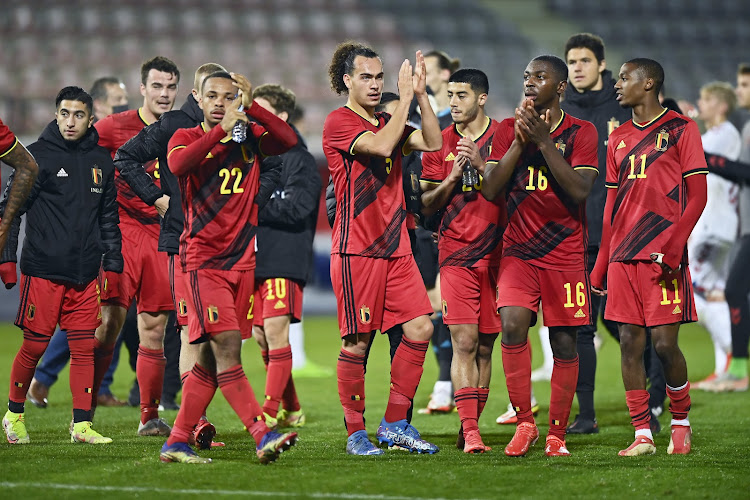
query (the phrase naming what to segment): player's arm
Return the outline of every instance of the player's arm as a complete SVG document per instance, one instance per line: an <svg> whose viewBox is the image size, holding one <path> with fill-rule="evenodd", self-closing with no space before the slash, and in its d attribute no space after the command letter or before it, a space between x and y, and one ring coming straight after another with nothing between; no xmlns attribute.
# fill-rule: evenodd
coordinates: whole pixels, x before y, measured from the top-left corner
<svg viewBox="0 0 750 500"><path fill-rule="evenodd" d="M337 202L336 201L335 190L333 180L331 176L329 176L329 181L325 193L325 202L326 206L327 218L330 227L333 228L335 222Z"/></svg>
<svg viewBox="0 0 750 500"><path fill-rule="evenodd" d="M695 174L685 176L686 195L687 203L681 217L675 226L673 234L667 245L663 250L662 266L668 268L669 271L678 269L688 238L699 218L707 202L707 184L705 172L700 172Z"/></svg>
<svg viewBox="0 0 750 500"><path fill-rule="evenodd" d="M453 161L451 170L448 175L440 182L438 173L442 171L442 155L438 152L432 152L423 155L423 170L422 179L420 179L420 187L422 188L421 203L422 207L421 211L423 215L428 216L433 215L446 206L449 202L457 187L461 183L463 164L467 161L462 156L463 162L460 162L458 158ZM437 180L432 178L437 176Z"/></svg>
<svg viewBox="0 0 750 500"><path fill-rule="evenodd" d="M574 203L578 204L584 201L593 187L598 171L595 166L597 157L593 157L592 165L580 166L574 165L572 169L554 143L550 135L550 129L549 110L546 117L540 116L534 108L532 103L528 100L521 106L521 111L517 118L520 130L524 134L537 145L544 157L550 171L560 186L568 195ZM578 134L577 148L586 146L582 132ZM596 139L594 135L592 144L596 145Z"/></svg>
<svg viewBox="0 0 750 500"><path fill-rule="evenodd" d="M114 165L111 169L101 169L110 172L105 179L104 192L100 203L99 224L101 239L104 249L104 253L102 257L102 268L105 272L122 274L124 265L121 249L122 245L122 240L119 225L118 205L116 200L117 196L117 192L114 181Z"/></svg>
<svg viewBox="0 0 750 500"><path fill-rule="evenodd" d="M481 191L486 200L493 201L505 189L522 154L528 139L520 132L518 118L520 110L516 108L516 118L514 124L514 133L512 139L505 137L501 133L497 133L492 145L492 151L504 155L498 159L491 158L486 161L484 167L484 171L480 170L481 164L478 165L478 170L483 175ZM511 144L506 144L509 139Z"/></svg>
<svg viewBox="0 0 750 500"><path fill-rule="evenodd" d="M174 130L166 125L167 114L159 120L144 128L135 136L118 149L114 159L114 164L122 177L138 196L148 205L156 207L162 217L169 206L169 198L154 182L143 166L147 162L157 159L160 153L165 149Z"/></svg>
<svg viewBox="0 0 750 500"><path fill-rule="evenodd" d="M414 95L420 108L422 120L422 129L410 135L406 143L406 152L415 151L436 151L442 147L442 135L438 120L429 102L428 95L426 89L426 68L424 58L421 51L417 51L416 56L414 73L412 78Z"/></svg>
<svg viewBox="0 0 750 500"><path fill-rule="evenodd" d="M280 156L274 156L263 158L260 163L259 188L255 198L255 203L258 205L259 213L265 208L280 183L283 164Z"/></svg>
<svg viewBox="0 0 750 500"><path fill-rule="evenodd" d="M11 149L3 154L0 159L14 169L12 181L9 185L4 202L4 215L0 223L0 250L4 247L11 231L11 225L29 196L38 174L39 168L34 158L22 144L16 139Z"/></svg>
<svg viewBox="0 0 750 500"><path fill-rule="evenodd" d="M602 296L607 292L604 285L608 267L610 255L611 239L611 225L612 217L617 191L616 187L607 186L607 195L604 210L602 236L599 250L596 262L590 276L590 281L593 293Z"/></svg>
<svg viewBox="0 0 750 500"><path fill-rule="evenodd" d="M322 185L313 156L305 151L298 154L288 154L283 157L284 167L288 174L285 184L276 190L276 195L272 196L265 208L259 213L259 222L263 224L287 226L295 226L305 221L319 204L320 194Z"/></svg>
<svg viewBox="0 0 750 500"><path fill-rule="evenodd" d="M188 174L197 169L207 162L206 157L213 147L221 141L226 136L227 132L220 126L215 126L210 131L199 138L199 139L188 144L186 143L189 138L187 131L181 130L175 133L168 145L168 158L171 171L176 176L183 176ZM244 113L237 112L237 114L244 116Z"/></svg>
<svg viewBox="0 0 750 500"><path fill-rule="evenodd" d="M283 120L268 111L253 101L246 111L247 115L262 124L262 128L252 127L253 133L258 137L259 149L262 155L267 156L274 156L282 154L292 148L297 142L297 137L292 128Z"/></svg>
<svg viewBox="0 0 750 500"><path fill-rule="evenodd" d="M750 164L743 163L738 161L733 161L724 156L709 153L705 153L708 171L718 175L727 180L740 184L750 184Z"/></svg>

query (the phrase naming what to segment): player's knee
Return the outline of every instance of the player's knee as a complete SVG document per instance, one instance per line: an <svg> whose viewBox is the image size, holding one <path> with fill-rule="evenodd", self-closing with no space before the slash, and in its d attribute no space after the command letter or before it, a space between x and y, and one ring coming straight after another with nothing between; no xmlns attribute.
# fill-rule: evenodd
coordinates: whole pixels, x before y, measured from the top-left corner
<svg viewBox="0 0 750 500"><path fill-rule="evenodd" d="M472 335L470 331L466 331L466 329L462 329L452 336L452 344L454 352L461 355L475 357L478 350L478 340L475 335Z"/></svg>
<svg viewBox="0 0 750 500"><path fill-rule="evenodd" d="M679 350L676 339L668 338L654 338L653 341L654 348L657 354L661 358L670 358L675 352Z"/></svg>
<svg viewBox="0 0 750 500"><path fill-rule="evenodd" d="M418 341L426 341L431 339L434 330L432 322L429 320L428 316L420 316L420 317L410 321L404 325L404 334L407 338Z"/></svg>

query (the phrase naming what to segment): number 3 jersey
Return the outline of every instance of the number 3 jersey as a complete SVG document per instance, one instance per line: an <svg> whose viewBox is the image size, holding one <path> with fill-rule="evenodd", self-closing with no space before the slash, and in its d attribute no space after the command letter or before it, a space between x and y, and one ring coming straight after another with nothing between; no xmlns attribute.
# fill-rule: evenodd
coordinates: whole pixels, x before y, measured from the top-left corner
<svg viewBox="0 0 750 500"><path fill-rule="evenodd" d="M685 185L684 179L691 175L708 173L698 126L691 120L673 111L665 109L657 118L641 126L631 120L619 127L610 135L607 152L606 187L617 190L611 222L610 261L617 262L635 260L650 261L651 252L663 252L672 235L674 226L679 220L686 206ZM682 260L683 265L687 263L685 254Z"/></svg>
<svg viewBox="0 0 750 500"><path fill-rule="evenodd" d="M256 153L256 139L265 134L265 128L251 121L248 127L248 140L241 144L234 143L218 124L207 132L203 123L195 128L179 129L169 141L168 154L170 169L178 178L185 218L185 227L180 238L180 259L185 272L200 269L236 270L255 269L254 239L258 223L258 205L254 202L259 186L259 158Z"/></svg>
<svg viewBox="0 0 750 500"><path fill-rule="evenodd" d="M401 168L401 162L406 142L415 129L409 126L404 127L404 132L388 158L355 153L354 147L363 135L376 133L387 124L391 117L388 113L375 113L376 124L345 105L331 112L323 125L323 151L326 156L336 195L336 219L333 226L331 254L360 255L364 257L382 258L399 257L411 254L411 247L406 229L406 208Z"/></svg>
<svg viewBox="0 0 750 500"><path fill-rule="evenodd" d="M503 240L503 256L517 257L541 268L560 270L585 269L585 257L587 245L587 233L585 213L585 202L575 203L563 190L551 172L542 153L534 143L528 143L525 148L506 187L508 223ZM559 122L553 126L550 135L557 149L571 168L578 170L585 169L598 171L597 151L598 135L592 123L571 116L563 112ZM515 137L513 117L502 121L494 140L491 161L499 161L506 153Z"/></svg>
<svg viewBox="0 0 750 500"><path fill-rule="evenodd" d="M485 199L481 194L481 183L470 190L459 182L446 207L440 224L438 245L440 266L480 267L499 266L502 249L503 232L507 222L505 207L505 200L498 198L491 202ZM422 159L422 181L439 185L452 171L457 152L457 144L462 137L455 124L443 130L443 146L439 151L424 153ZM499 122L487 118L483 133L475 140L484 161L490 156L494 137L500 126Z"/></svg>

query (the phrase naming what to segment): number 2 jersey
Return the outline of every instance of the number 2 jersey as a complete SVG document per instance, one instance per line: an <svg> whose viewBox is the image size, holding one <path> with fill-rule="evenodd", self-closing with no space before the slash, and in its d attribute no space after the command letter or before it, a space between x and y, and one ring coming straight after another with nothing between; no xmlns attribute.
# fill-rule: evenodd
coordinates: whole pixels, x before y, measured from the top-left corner
<svg viewBox="0 0 750 500"><path fill-rule="evenodd" d="M685 185L684 179L691 175L708 173L699 130L695 122L673 111L665 109L657 118L641 126L632 120L620 126L610 135L607 151L606 187L617 190L611 222L610 262L617 262L637 260L650 261L650 253L663 251L673 234L674 226L679 220L686 206ZM682 264L687 264L686 251L682 259Z"/></svg>
<svg viewBox="0 0 750 500"><path fill-rule="evenodd" d="M146 230L149 234L158 239L160 230L160 218L155 207L148 205L140 199L117 170L115 170L115 185L117 189L117 199L119 210L120 224L135 224L139 227ZM130 110L108 116L96 122L95 126L100 136L99 145L109 150L113 159L118 149L137 134L149 124L145 121L140 108L136 110ZM157 187L161 188L157 160L153 160L143 165L145 170L152 178Z"/></svg>
<svg viewBox="0 0 750 500"><path fill-rule="evenodd" d="M332 254L345 254L376 258L400 257L411 254L410 242L405 225L406 212L402 176L402 164L403 150L408 137L416 130L408 125L390 156L386 158L354 153L355 143L365 134L376 133L386 125L391 116L387 113L375 113L376 125L347 106L330 112L325 122L323 132L323 148L334 184L336 200L336 213L332 237Z"/></svg>
<svg viewBox="0 0 750 500"><path fill-rule="evenodd" d="M551 172L542 153L534 143L528 143L522 153L506 188L508 223L503 240L503 256L517 257L541 268L557 270L570 270L585 269L587 241L585 202L575 203L563 190ZM557 149L572 169L588 169L598 171L597 150L598 136L594 125L563 112L559 122L552 128L550 135ZM502 121L493 143L493 149L490 161L499 161L506 153L515 137L513 117Z"/></svg>
<svg viewBox="0 0 750 500"><path fill-rule="evenodd" d="M472 189L467 189L459 182L447 205L438 230L438 236L439 266L480 267L499 266L501 256L503 232L507 223L507 218L504 199L497 198L492 202L485 199L481 194L481 176L480 183ZM463 137L454 124L443 130L443 146L439 151L424 153L422 157L422 173L421 180L428 183L439 184L450 174L456 157L458 141ZM484 132L475 140L484 161L490 156L494 137L500 127L500 123L487 117Z"/></svg>

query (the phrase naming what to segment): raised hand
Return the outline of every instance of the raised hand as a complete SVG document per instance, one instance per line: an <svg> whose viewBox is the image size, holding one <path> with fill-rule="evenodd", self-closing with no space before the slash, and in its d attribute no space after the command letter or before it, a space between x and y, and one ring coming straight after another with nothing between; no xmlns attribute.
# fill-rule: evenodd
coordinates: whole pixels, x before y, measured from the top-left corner
<svg viewBox="0 0 750 500"><path fill-rule="evenodd" d="M420 49L416 53L415 64L413 78L413 86L414 94L418 96L424 95L426 92L426 66L424 57Z"/></svg>
<svg viewBox="0 0 750 500"><path fill-rule="evenodd" d="M238 120L247 123L248 121L248 117L244 111L239 111L236 107L231 107L226 109L225 115L219 124L224 131L229 134Z"/></svg>
<svg viewBox="0 0 750 500"><path fill-rule="evenodd" d="M540 115L533 106L533 102L529 100L525 100L516 116L516 123L519 127L520 133L536 144L539 144L545 140L549 140L551 127L550 123L550 113L548 109L543 115Z"/></svg>
<svg viewBox="0 0 750 500"><path fill-rule="evenodd" d="M243 75L236 73L230 73L233 81L233 85L238 88L238 95L240 95L242 99L242 104L245 108L249 108L252 104L252 86L249 80Z"/></svg>
<svg viewBox="0 0 750 500"><path fill-rule="evenodd" d="M401 102L411 102L414 94L413 69L411 64L408 59L405 59L402 64L399 71L398 83L399 97Z"/></svg>
<svg viewBox="0 0 750 500"><path fill-rule="evenodd" d="M471 163L471 165L481 172L482 174L484 169L484 161L481 156L478 146L474 141L467 137L462 137L457 144L457 151L458 153L457 158L463 158Z"/></svg>

